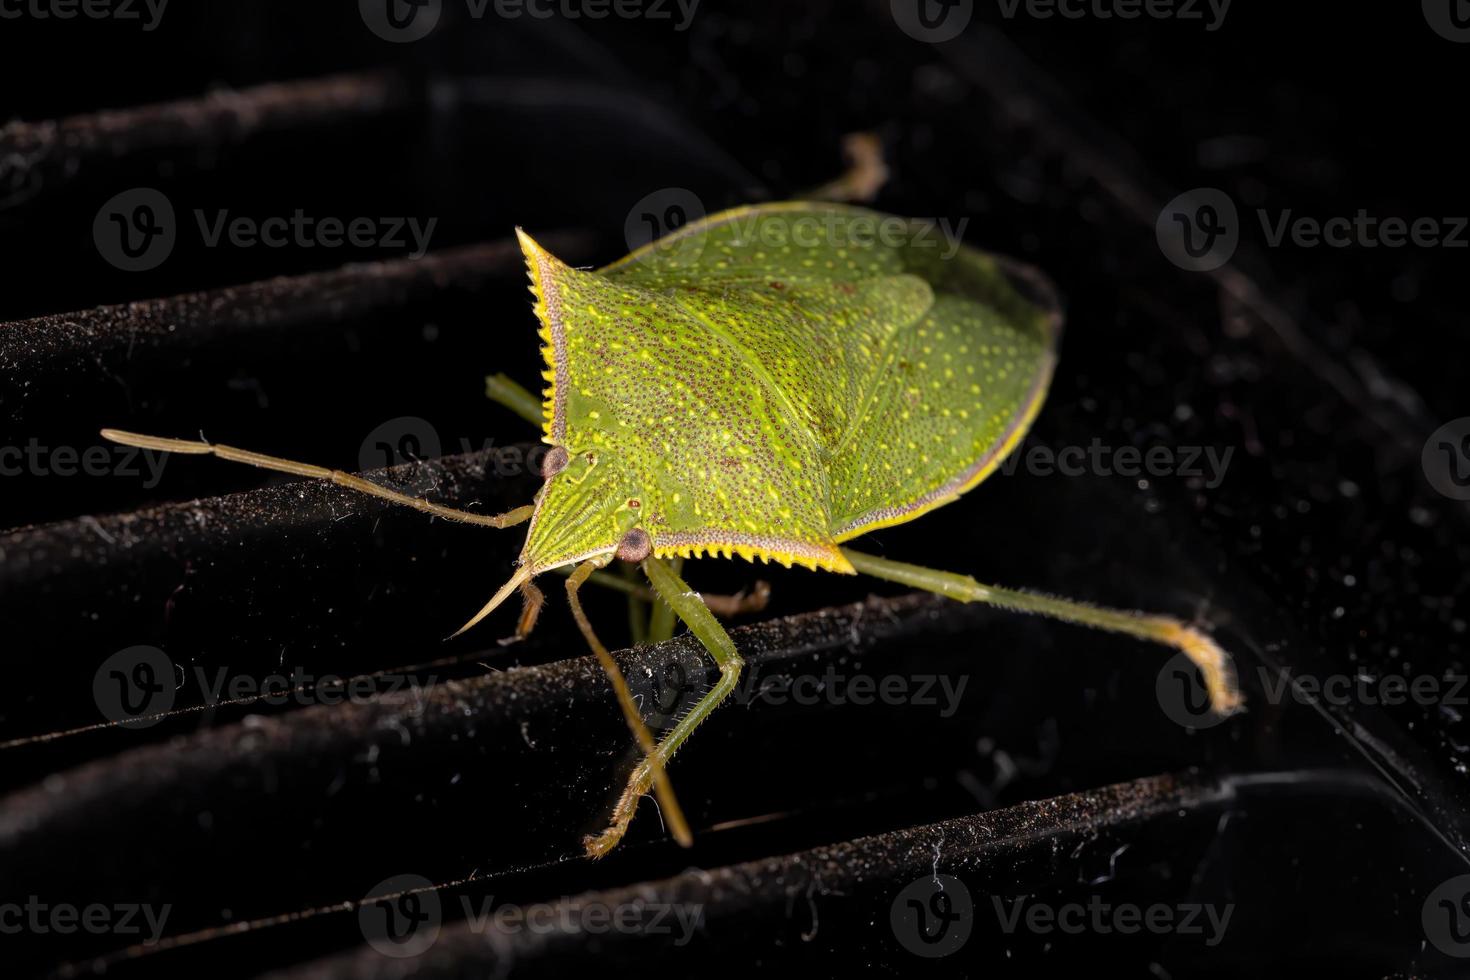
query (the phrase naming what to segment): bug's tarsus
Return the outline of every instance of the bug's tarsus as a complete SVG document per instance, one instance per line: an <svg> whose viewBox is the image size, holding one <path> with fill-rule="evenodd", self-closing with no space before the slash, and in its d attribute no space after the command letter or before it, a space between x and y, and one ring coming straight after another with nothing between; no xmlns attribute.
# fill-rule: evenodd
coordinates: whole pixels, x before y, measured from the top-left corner
<svg viewBox="0 0 1470 980"><path fill-rule="evenodd" d="M704 604L717 615L727 617L761 612L767 607L772 591L770 584L764 580L757 580L750 589L740 591L732 595L701 595Z"/></svg>
<svg viewBox="0 0 1470 980"><path fill-rule="evenodd" d="M499 515L483 515L444 506L416 497L400 493L345 472L283 459L233 447L205 442L149 436L112 429L102 429L100 435L110 441L137 448L196 455L213 455L223 459L274 471L328 481L340 486L452 521L501 529L523 523L533 515L534 508L528 504Z"/></svg>
<svg viewBox="0 0 1470 980"><path fill-rule="evenodd" d="M578 626L608 677L626 721L645 755L635 772L644 774L651 783L671 833L682 846L691 847L694 839L669 782L653 736L645 724L620 669L596 634L580 603L578 591L585 580L607 560L592 559L578 565L566 584L569 603ZM620 822L596 840L606 837L616 828L616 834L604 848L596 848L587 840L587 853L594 858L603 856L623 835L631 818L633 807L629 807L625 815L619 815Z"/></svg>
<svg viewBox="0 0 1470 980"><path fill-rule="evenodd" d="M849 167L844 173L828 183L813 189L802 196L808 199L844 202L871 202L888 182L890 172L885 160L882 140L877 134L870 132L857 132L846 135L843 140L843 152Z"/></svg>
<svg viewBox="0 0 1470 980"><path fill-rule="evenodd" d="M520 590L523 598L523 608L516 630L515 639L519 640L529 636L534 629L540 613L544 606L545 598L544 593L536 586L532 580L528 579L522 583Z"/></svg>
<svg viewBox="0 0 1470 980"><path fill-rule="evenodd" d="M1244 708L1232 660L1207 633L1172 617L1102 607L1063 598L981 584L971 577L884 559L843 548L843 552L859 573L930 591L964 602L978 601L1021 612L1033 613L1166 645L1186 654L1202 674L1214 713L1225 717Z"/></svg>

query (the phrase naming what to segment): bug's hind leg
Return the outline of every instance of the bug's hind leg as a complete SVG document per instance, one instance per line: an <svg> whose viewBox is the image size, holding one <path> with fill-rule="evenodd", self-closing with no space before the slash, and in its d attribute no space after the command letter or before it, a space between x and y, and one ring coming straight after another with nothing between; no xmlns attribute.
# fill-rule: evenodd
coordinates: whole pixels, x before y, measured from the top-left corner
<svg viewBox="0 0 1470 980"><path fill-rule="evenodd" d="M510 527L530 519L535 508L529 505L517 508L500 515L483 515L435 504L425 499L396 492L348 473L261 454L233 447L203 442L156 437L103 428L100 435L111 441L132 447L185 454L208 455L265 469L329 481L334 484L449 520L469 524L499 528Z"/></svg>
<svg viewBox="0 0 1470 980"><path fill-rule="evenodd" d="M964 602L976 601L1127 635L1172 647L1185 653L1202 673L1213 709L1219 715L1229 715L1241 709L1243 702L1230 657L1204 632L1171 617L1112 609L1046 595L983 585L971 577L875 557L843 548L843 553L859 573L934 592Z"/></svg>
<svg viewBox="0 0 1470 980"><path fill-rule="evenodd" d="M654 789L671 832L680 844L686 847L692 845L692 835L666 775L652 735L645 724L620 669L597 636L583 610L578 595L579 588L599 566L597 558L579 564L566 583L567 593L574 617L586 641L593 651L608 677L626 721L643 751L644 757L636 771L645 774L648 782ZM600 857L621 838L632 815L631 807L615 838L601 852L588 848L589 856Z"/></svg>
<svg viewBox="0 0 1470 980"><path fill-rule="evenodd" d="M641 797L646 794L673 755L692 733L736 687L744 663L728 634L705 603L664 560L651 557L643 561L642 566L657 594L686 624L714 659L720 675L716 683L673 728L633 772L615 807L608 828L600 834L585 838L584 844L589 855L598 858L611 850L623 837Z"/></svg>

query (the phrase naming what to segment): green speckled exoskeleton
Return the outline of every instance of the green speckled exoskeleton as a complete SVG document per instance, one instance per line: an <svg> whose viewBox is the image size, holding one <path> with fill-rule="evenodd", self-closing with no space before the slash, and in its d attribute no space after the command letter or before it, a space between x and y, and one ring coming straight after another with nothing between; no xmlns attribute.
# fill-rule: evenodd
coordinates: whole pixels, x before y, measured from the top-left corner
<svg viewBox="0 0 1470 980"><path fill-rule="evenodd" d="M741 603L698 596L681 577L680 559L737 556L843 574L865 574L968 602L978 601L1126 634L1181 650L1200 668L1217 712L1234 712L1241 702L1228 659L1207 634L1179 620L980 584L966 575L885 560L843 546L871 530L901 524L957 499L986 478L1019 443L1043 403L1055 362L1062 317L1052 288L1038 271L966 247L938 248L928 226L845 205L795 202L741 208L697 221L599 270L574 270L521 233L546 361L544 403L504 379L491 379L491 393L545 427L544 483L532 503L498 516L479 515L395 493L354 476L211 444L105 432L118 442L178 452L205 453L340 484L449 519L500 528L530 522L515 572L463 629L480 622L518 589L526 599L517 634L531 630L542 600L533 580L551 570L570 571L566 590L577 624L609 675L622 711L644 752L602 833L584 841L589 855L604 855L622 838L642 795L655 791L672 834L687 845L691 835L663 771L672 756L736 685L743 660L715 614ZM648 731L624 679L582 611L577 590L591 579L627 583L599 572L615 560L640 564L654 594L700 639L719 669L714 687L657 739Z"/></svg>

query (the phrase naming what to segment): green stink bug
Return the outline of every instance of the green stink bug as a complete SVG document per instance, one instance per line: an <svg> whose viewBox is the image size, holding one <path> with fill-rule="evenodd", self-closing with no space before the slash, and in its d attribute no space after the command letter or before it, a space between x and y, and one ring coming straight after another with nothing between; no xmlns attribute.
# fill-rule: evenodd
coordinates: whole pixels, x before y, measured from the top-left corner
<svg viewBox="0 0 1470 980"><path fill-rule="evenodd" d="M477 624L519 589L526 600L517 635L533 629L542 596L531 580L550 570L570 570L567 595L579 627L607 671L626 719L644 751L603 833L585 840L589 855L604 855L621 839L643 794L656 791L674 837L687 845L690 833L663 772L668 759L736 686L742 657L710 608L729 606L700 598L680 577L678 558L738 557L895 581L963 601L979 601L1138 637L1180 649L1201 669L1216 712L1231 713L1242 704L1228 658L1206 634L1178 620L979 584L970 577L882 559L841 546L870 530L906 522L957 498L989 476L1021 440L1044 401L1056 359L1062 314L1050 284L1036 270L962 246L950 254L924 244L927 225L840 204L793 202L736 209L694 222L598 271L571 269L520 231L546 360L544 403L510 383L492 387L505 402L544 426L544 482L533 503L495 517L468 513L391 491L350 475L221 446L104 430L107 438L141 447L221 457L333 482L450 519L496 527L531 522L514 574L459 632ZM624 680L581 609L577 589L616 559L640 564L655 595L689 626L720 668L716 684L658 740L648 731Z"/></svg>

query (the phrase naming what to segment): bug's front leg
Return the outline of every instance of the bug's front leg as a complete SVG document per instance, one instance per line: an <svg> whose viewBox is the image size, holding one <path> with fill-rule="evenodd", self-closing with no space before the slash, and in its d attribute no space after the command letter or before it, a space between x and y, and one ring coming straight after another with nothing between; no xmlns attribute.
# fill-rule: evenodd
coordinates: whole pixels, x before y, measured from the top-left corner
<svg viewBox="0 0 1470 980"><path fill-rule="evenodd" d="M606 648L598 638L580 603L578 590L592 573L607 562L607 558L589 560L578 565L566 583L568 599L577 624L607 675L626 721L645 754L638 771L646 773L647 783L655 789L672 833L683 846L692 845L692 836L665 773L653 737L644 723L622 673ZM608 850L620 839L632 814L630 810L616 838L608 846ZM589 854L599 858L606 850L595 854L589 846Z"/></svg>
<svg viewBox="0 0 1470 980"><path fill-rule="evenodd" d="M983 602L1003 608L1045 616L1166 645L1185 653L1202 673L1214 713L1223 716L1232 714L1244 707L1232 661L1207 633L1169 616L1106 608L1053 596L980 584L972 577L884 559L843 548L843 552L858 572L933 592L964 602Z"/></svg>
<svg viewBox="0 0 1470 980"><path fill-rule="evenodd" d="M728 634L705 603L664 560L650 556L641 563L644 571L657 594L689 628L714 659L720 674L715 684L658 744L651 755L640 762L632 774L614 809L609 827L602 834L586 837L584 844L590 856L599 857L609 852L623 837L641 798L653 786L657 775L703 720L735 690L744 663Z"/></svg>

